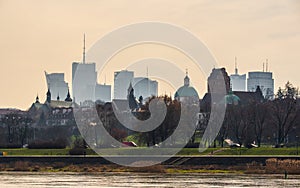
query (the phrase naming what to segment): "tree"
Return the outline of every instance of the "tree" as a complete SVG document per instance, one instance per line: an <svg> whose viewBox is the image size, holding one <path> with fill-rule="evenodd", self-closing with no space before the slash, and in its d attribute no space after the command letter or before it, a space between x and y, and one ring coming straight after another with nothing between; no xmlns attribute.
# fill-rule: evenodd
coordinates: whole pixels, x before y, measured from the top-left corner
<svg viewBox="0 0 300 188"><path fill-rule="evenodd" d="M247 142L249 142L244 144L248 144L252 143L254 140L256 141L258 146L260 147L265 129L266 129L267 122L268 108L268 102L263 102L253 101L245 106L244 105L243 121L247 128Z"/></svg>
<svg viewBox="0 0 300 188"><path fill-rule="evenodd" d="M13 144L20 146L23 146L28 139L29 139L28 130L29 129L28 126L32 123L32 119L25 115L15 113L11 113L4 116L1 120L7 127L8 133L8 143Z"/></svg>
<svg viewBox="0 0 300 188"><path fill-rule="evenodd" d="M256 104L252 104L254 124L254 132L258 147L262 146L261 145L263 135L266 128L267 123L266 122L268 115L268 103L254 103Z"/></svg>
<svg viewBox="0 0 300 188"><path fill-rule="evenodd" d="M285 88L279 88L275 99L272 103L271 107L272 113L272 119L274 124L276 128L277 139L276 144L279 145L281 144L285 144L287 139L286 139L293 126L295 126L298 122L296 121L297 117L297 99L299 92L298 93L298 88L296 88L289 82L285 83Z"/></svg>

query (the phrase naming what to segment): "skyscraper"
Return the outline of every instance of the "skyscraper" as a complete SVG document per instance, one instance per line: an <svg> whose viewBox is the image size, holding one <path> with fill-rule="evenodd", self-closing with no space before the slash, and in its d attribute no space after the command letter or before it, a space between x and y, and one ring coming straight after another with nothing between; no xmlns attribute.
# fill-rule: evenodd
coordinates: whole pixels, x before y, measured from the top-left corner
<svg viewBox="0 0 300 188"><path fill-rule="evenodd" d="M240 75L239 73L238 75L237 61L235 57L235 74L230 75L230 82L232 91L246 91L246 74Z"/></svg>
<svg viewBox="0 0 300 188"><path fill-rule="evenodd" d="M107 84L101 85L103 84L97 84L95 90L95 100L100 100L104 102L110 102L111 100L111 85L105 85Z"/></svg>
<svg viewBox="0 0 300 188"><path fill-rule="evenodd" d="M274 97L274 84L273 73L271 72L262 72L256 71L258 72L249 72L248 74L247 87L248 91L252 91L253 92L256 90L257 86L260 86L261 92L262 90L263 96L267 99L273 99Z"/></svg>
<svg viewBox="0 0 300 188"><path fill-rule="evenodd" d="M149 79L149 78L142 77L138 77L133 79L132 83L134 91L134 95L137 99L138 98L141 96L145 99L150 97L153 96L157 96L158 94L158 82L154 80Z"/></svg>
<svg viewBox="0 0 300 188"><path fill-rule="evenodd" d="M134 76L134 72L133 71L123 70L122 71L118 71L114 73L114 99L122 99L126 100L127 98L127 91L131 82L132 82Z"/></svg>
<svg viewBox="0 0 300 188"><path fill-rule="evenodd" d="M72 86L73 96L76 102L78 103L86 101L86 100L90 100L94 101L95 97L95 89L97 81L97 73L95 70L95 63L78 63L74 62L72 65Z"/></svg>
<svg viewBox="0 0 300 188"><path fill-rule="evenodd" d="M64 73L54 73L48 74L45 70L45 75L47 83L47 86L49 90L50 90L52 94L51 98L52 100L56 100L58 96L62 97L63 98L67 96L68 90L68 84L64 79Z"/></svg>
<svg viewBox="0 0 300 188"><path fill-rule="evenodd" d="M82 63L77 62L73 62L72 67L72 89L73 95L75 102L80 104L81 103L88 100L93 101L99 100L106 101L104 102L110 101L111 97L111 90L110 92L111 87L110 85L106 85L102 87L102 85L97 84L97 79L96 64L94 63L86 63L85 60L85 38L84 36L83 58Z"/></svg>

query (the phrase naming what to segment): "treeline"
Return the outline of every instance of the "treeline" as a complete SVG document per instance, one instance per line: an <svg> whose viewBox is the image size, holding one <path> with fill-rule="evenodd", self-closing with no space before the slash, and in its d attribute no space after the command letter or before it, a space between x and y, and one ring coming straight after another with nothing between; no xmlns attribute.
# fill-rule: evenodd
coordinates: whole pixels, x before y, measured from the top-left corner
<svg viewBox="0 0 300 188"><path fill-rule="evenodd" d="M264 144L272 145L276 147L281 147L287 145L295 145L299 142L300 130L300 106L298 96L298 89L288 82L284 88L279 88L274 100L256 101L252 101L247 104L236 104L238 105L231 104L227 105L226 115L221 129L214 143L214 146L218 145L224 147L224 139L230 139L238 144L246 146L252 143L254 143L260 146ZM203 121L202 128L206 127L208 121ZM209 111L205 117L205 118L209 119L210 113Z"/></svg>

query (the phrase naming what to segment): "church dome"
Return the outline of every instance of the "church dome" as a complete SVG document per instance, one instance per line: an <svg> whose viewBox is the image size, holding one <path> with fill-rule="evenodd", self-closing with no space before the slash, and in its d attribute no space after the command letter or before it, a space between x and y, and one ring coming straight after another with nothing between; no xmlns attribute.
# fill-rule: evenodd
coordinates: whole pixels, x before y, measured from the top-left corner
<svg viewBox="0 0 300 188"><path fill-rule="evenodd" d="M189 86L183 86L181 87L177 90L175 94L175 98L180 97L199 97L197 92L193 87Z"/></svg>
<svg viewBox="0 0 300 188"><path fill-rule="evenodd" d="M176 92L175 94L175 98L186 97L195 97L199 98L197 91L191 86L190 85L190 80L188 76L188 74L186 71L186 77L184 79L184 86L180 87Z"/></svg>
<svg viewBox="0 0 300 188"><path fill-rule="evenodd" d="M232 90L230 93L229 91L229 94L225 96L225 102L228 106L228 104L233 105L231 104L235 105L238 105L240 101L240 99L237 95L233 94Z"/></svg>

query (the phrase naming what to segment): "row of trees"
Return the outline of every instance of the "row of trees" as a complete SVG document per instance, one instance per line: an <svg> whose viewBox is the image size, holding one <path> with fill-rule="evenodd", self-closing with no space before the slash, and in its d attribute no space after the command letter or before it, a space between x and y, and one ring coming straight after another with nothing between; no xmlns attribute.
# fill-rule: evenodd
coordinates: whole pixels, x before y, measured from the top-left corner
<svg viewBox="0 0 300 188"><path fill-rule="evenodd" d="M224 145L224 140L229 138L235 142L246 146L254 142L259 146L263 144L270 144L278 146L296 142L300 132L300 105L298 102L298 89L288 82L284 88L279 89L274 100L252 101L246 104L240 103L237 105L228 103L226 111L225 118L220 131L214 143L215 146L218 142L222 148ZM180 122L181 105L179 101L175 100L168 96L162 96L167 108L167 114L162 124L154 130L149 132L140 133L129 130L120 123L114 114L111 103L102 104L97 106L98 114L106 129L114 138L121 142L128 138L128 137L138 142L139 145L153 146L162 142L172 135ZM200 141L210 119L210 112L206 112L200 114L199 124L198 128L194 135L190 140L191 144ZM146 102L137 112L132 112L138 120L147 120L151 115L149 111L149 103L153 98Z"/></svg>
<svg viewBox="0 0 300 188"><path fill-rule="evenodd" d="M285 145L292 142L298 142L298 138L300 135L300 127L299 123L300 119L300 106L298 102L298 89L288 82L283 89L280 87L274 100L257 101L253 101L247 104L241 105L227 105L227 108L224 122L216 140L223 148L224 140L229 138L240 145L248 145L254 142L259 146L263 143L273 144L277 146ZM206 128L207 121L202 121L202 128ZM209 119L209 113L204 117Z"/></svg>
<svg viewBox="0 0 300 188"><path fill-rule="evenodd" d="M298 141L297 139L300 135L300 105L298 102L298 89L288 82L284 88L279 88L274 100L255 101L245 104L241 103L237 105L228 103L224 121L220 131L215 141L215 146L218 142L220 146L224 147L224 140L228 138L240 144L247 145L254 142L259 146L266 143L279 146ZM108 103L97 104L98 117L93 117L100 120L108 133L120 142L125 141L129 136L137 141L139 145L153 146L164 141L172 135L180 122L181 106L180 102L168 96L162 96L161 98L164 102L167 108L166 116L162 124L153 131L141 133L135 132L124 127L117 119L113 111L112 104ZM74 125L62 126L36 127L31 125L35 122L28 116L21 116L17 114L8 114L1 119L2 125L0 128L0 145L16 145L20 146L40 140L46 140L53 141L64 138L69 146L73 135L77 137L80 135L74 120ZM199 126L193 137L190 139L190 143L194 143L200 140L207 126L210 116L210 112L205 112L200 115ZM94 144L98 146L110 144L105 142L105 138L96 135L100 125L95 122L89 122L86 132L93 134ZM151 100L155 99L154 97L143 105L141 105L139 110L132 112L135 117L140 120L145 120L150 117L149 106ZM91 119L88 114L81 118L85 119ZM186 125L187 129L192 128ZM84 134L84 129L80 131Z"/></svg>

